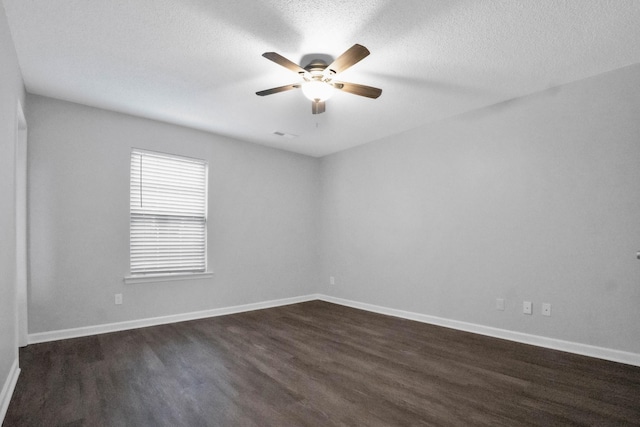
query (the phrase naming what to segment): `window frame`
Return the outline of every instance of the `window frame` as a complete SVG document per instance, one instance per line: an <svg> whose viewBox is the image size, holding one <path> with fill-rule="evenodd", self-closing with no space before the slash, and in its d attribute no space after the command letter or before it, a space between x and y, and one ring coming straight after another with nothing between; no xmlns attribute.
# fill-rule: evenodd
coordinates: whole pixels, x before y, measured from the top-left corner
<svg viewBox="0 0 640 427"><path fill-rule="evenodd" d="M209 165L207 160L193 157L158 151L149 150L132 147L130 151L129 160L129 248L129 275L125 276L124 283L139 283L156 282L210 278L214 273L209 270L208 259L208 169ZM132 203L132 166L135 153L152 155L163 157L181 159L198 162L204 165L204 236L204 271L184 271L164 272L132 273L132 226L133 212L131 207Z"/></svg>

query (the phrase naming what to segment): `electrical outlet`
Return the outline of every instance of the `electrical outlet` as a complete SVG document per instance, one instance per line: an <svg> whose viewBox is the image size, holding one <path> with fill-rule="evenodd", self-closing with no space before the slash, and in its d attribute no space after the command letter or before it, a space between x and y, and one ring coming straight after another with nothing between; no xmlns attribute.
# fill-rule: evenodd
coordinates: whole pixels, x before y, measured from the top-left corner
<svg viewBox="0 0 640 427"><path fill-rule="evenodd" d="M505 309L505 300L502 298L497 298L496 303L496 309L502 311L506 310Z"/></svg>
<svg viewBox="0 0 640 427"><path fill-rule="evenodd" d="M118 305L122 304L123 302L123 295L121 294L115 294L115 304Z"/></svg>
<svg viewBox="0 0 640 427"><path fill-rule="evenodd" d="M524 301L523 304L523 313L529 315L533 314L532 313L532 302L528 301Z"/></svg>
<svg viewBox="0 0 640 427"><path fill-rule="evenodd" d="M331 285L335 285L335 278L334 276L330 276L329 280Z"/></svg>
<svg viewBox="0 0 640 427"><path fill-rule="evenodd" d="M551 304L549 303L543 303L541 313L542 311L542 315L547 316L551 316Z"/></svg>

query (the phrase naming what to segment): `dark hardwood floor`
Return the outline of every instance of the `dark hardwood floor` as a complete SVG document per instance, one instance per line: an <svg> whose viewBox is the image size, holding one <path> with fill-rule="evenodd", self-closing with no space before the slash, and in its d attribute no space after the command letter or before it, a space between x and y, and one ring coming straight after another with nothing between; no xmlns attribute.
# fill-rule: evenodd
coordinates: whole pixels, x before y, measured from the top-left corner
<svg viewBox="0 0 640 427"><path fill-rule="evenodd" d="M640 368L471 334L315 301L295 305L195 321L28 346L20 351L22 371L3 426L320 426L343 425L379 426L560 425L640 425Z"/></svg>

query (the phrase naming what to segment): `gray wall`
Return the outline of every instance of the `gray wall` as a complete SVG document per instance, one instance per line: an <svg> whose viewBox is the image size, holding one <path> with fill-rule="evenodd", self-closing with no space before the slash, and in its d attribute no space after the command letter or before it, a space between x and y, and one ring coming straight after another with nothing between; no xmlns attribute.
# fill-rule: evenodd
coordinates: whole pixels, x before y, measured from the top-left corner
<svg viewBox="0 0 640 427"><path fill-rule="evenodd" d="M321 159L287 153L184 128L36 96L27 98L27 118L30 128L30 333L40 332L195 311L320 292L337 297L487 326L640 353L640 319L636 307L640 299L640 262L634 258L640 244L640 120L640 66L633 66L440 122ZM129 153L131 146L204 158L210 161L209 262L216 275L210 280L123 285L128 267L128 199ZM522 300L534 301L534 316L522 315ZM541 302L553 304L552 317L540 316ZM497 297L506 298L506 311L495 310ZM124 293L124 305L114 306L113 294ZM336 286L328 285L328 276L336 276Z"/></svg>
<svg viewBox="0 0 640 427"><path fill-rule="evenodd" d="M313 292L319 272L319 163L317 159L259 146L189 129L43 97L27 95L27 120L29 124L30 282L29 307L29 332L33 333L175 314L304 295ZM203 158L209 161L209 193L208 264L215 274L212 279L124 285L122 278L128 274L129 258L129 177L130 151L132 147ZM115 306L114 293L123 293L125 304Z"/></svg>
<svg viewBox="0 0 640 427"><path fill-rule="evenodd" d="M24 105L24 91L21 77L3 6L0 2L0 189L0 390L4 385L14 361L17 357L16 324L16 286L15 282L16 256L15 225L15 194L14 190L15 172L15 165L16 115L18 100Z"/></svg>
<svg viewBox="0 0 640 427"><path fill-rule="evenodd" d="M322 159L323 293L352 300L520 332L640 353L640 262L634 256L640 248L640 69L637 65L436 123ZM522 315L522 300L534 301L534 316ZM552 303L552 317L540 316L540 303ZM495 310L497 297L506 298L506 311ZM330 274L336 277L336 285L329 285Z"/></svg>

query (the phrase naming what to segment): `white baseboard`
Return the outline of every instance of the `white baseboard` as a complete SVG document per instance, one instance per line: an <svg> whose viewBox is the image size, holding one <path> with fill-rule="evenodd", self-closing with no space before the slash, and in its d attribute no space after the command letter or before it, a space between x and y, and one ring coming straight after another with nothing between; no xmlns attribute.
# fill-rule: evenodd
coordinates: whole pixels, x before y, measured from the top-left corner
<svg viewBox="0 0 640 427"><path fill-rule="evenodd" d="M10 401L16 386L20 372L19 363L18 358L16 358L13 363L10 371L8 375L0 392L0 425L2 425L8 409Z"/></svg>
<svg viewBox="0 0 640 427"><path fill-rule="evenodd" d="M481 325L395 309L323 295L316 295L319 300L377 313L459 330L532 345L592 357L631 365L640 366L640 354L611 349L551 338L523 333Z"/></svg>
<svg viewBox="0 0 640 427"><path fill-rule="evenodd" d="M160 317L114 323L31 334L28 337L29 344L39 343L127 330L145 327L179 322L244 312L281 306L316 300L320 300L354 308L377 313L488 336L587 356L636 366L640 366L640 354L611 349L518 332L422 314L400 310L319 294L312 294L303 296L201 311Z"/></svg>
<svg viewBox="0 0 640 427"><path fill-rule="evenodd" d="M106 333L115 332L159 325L206 318L257 310L299 303L318 299L317 295L303 296L228 307L200 311L166 316L113 323L68 329L29 334L28 339L29 344L41 343L65 339L96 335Z"/></svg>

